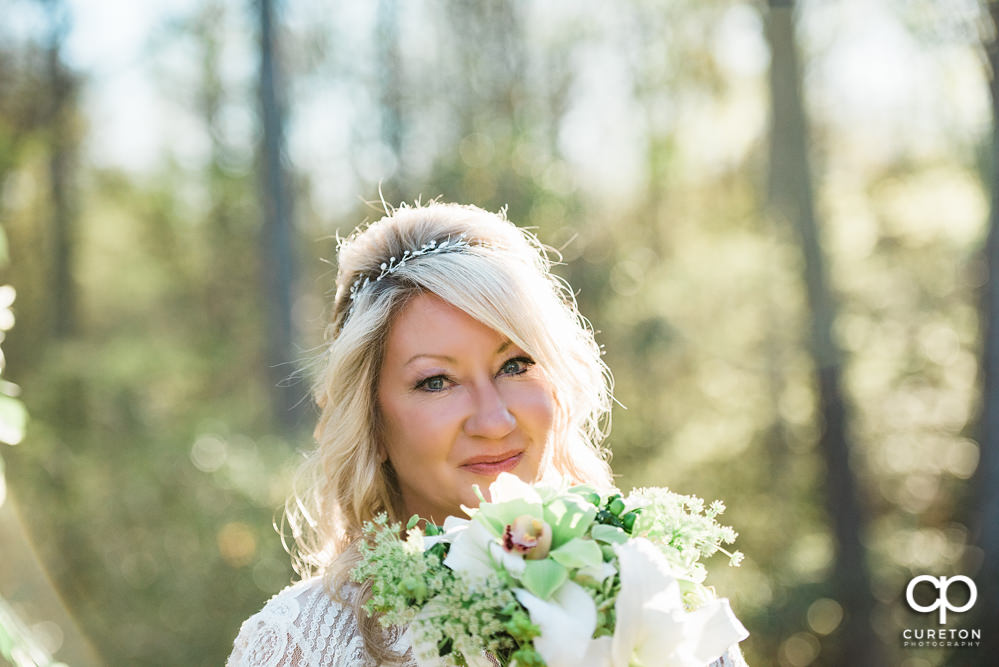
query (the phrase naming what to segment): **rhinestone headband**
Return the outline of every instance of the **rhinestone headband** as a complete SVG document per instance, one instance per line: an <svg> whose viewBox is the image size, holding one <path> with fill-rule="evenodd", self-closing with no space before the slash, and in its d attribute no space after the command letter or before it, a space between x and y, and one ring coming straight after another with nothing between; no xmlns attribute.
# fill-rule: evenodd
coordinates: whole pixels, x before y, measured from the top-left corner
<svg viewBox="0 0 999 667"><path fill-rule="evenodd" d="M463 235L453 240L449 238L439 243L432 240L416 250L405 250L401 258L391 257L388 262L380 263L380 273L375 277L368 276L363 274L355 280L350 289L351 311L358 295L368 284L377 282L405 266L407 261L417 257L432 254L441 254L470 248L471 244L466 241Z"/></svg>

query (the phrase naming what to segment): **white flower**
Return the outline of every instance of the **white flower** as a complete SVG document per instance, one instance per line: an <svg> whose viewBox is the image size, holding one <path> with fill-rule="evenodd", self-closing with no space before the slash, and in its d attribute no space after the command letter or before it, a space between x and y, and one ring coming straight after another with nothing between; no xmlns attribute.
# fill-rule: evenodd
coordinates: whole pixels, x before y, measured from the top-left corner
<svg viewBox="0 0 999 667"><path fill-rule="evenodd" d="M535 487L524 482L511 473L501 473L489 487L490 501L482 503L477 510L465 509L472 517L471 521L452 517L445 519L443 541L452 543L443 565L455 571L484 577L502 568L518 579L523 575L525 568L524 556L520 553L508 551L503 548L502 539L507 527L517 521L526 522L533 518L542 523L543 510L542 499Z"/></svg>
<svg viewBox="0 0 999 667"><path fill-rule="evenodd" d="M427 625L431 626L441 618L447 618L450 612L436 601L431 601L423 609L416 619L406 630L406 638L403 643L408 643L412 648L412 654L419 667L447 667L449 661L439 655L438 647L436 643L427 639L428 635L422 626ZM484 654L463 654L469 667L493 667L494 663Z"/></svg>
<svg viewBox="0 0 999 667"><path fill-rule="evenodd" d="M524 558L518 554L506 552L501 546L497 537L483 523L450 517L445 522L445 540L452 543L443 564L455 572L460 572L476 576L487 576L495 573L501 567L516 577L522 576L525 568Z"/></svg>
<svg viewBox="0 0 999 667"><path fill-rule="evenodd" d="M616 571L612 563L602 562L596 566L582 567L577 570L575 576L576 580L589 579L599 584L609 577L615 575Z"/></svg>
<svg viewBox="0 0 999 667"><path fill-rule="evenodd" d="M515 475L505 472L499 474L497 478L489 487L490 497L490 502L496 504L521 499L533 505L539 505L543 502L536 487L525 482Z"/></svg>
<svg viewBox="0 0 999 667"><path fill-rule="evenodd" d="M550 600L544 600L523 589L515 589L515 596L528 610L531 621L539 627L541 634L533 640L534 646L549 667L578 667L583 664L584 657L596 626L597 616L595 604L585 589L574 582L568 580L553 594Z"/></svg>
<svg viewBox="0 0 999 667"><path fill-rule="evenodd" d="M691 612L685 611L677 579L672 575L668 561L652 543L642 538L637 538L616 547L621 575L621 589L615 604L616 622L614 637L591 640L582 665L611 665L615 667L702 667L721 656L728 648L746 637L748 633L732 612L726 600L713 600Z"/></svg>

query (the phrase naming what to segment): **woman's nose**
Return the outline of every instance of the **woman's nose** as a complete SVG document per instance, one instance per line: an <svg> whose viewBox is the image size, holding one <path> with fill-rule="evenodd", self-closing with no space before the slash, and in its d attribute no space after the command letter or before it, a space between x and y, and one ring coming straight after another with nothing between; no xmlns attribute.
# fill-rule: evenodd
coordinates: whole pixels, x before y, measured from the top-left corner
<svg viewBox="0 0 999 667"><path fill-rule="evenodd" d="M490 382L475 390L473 411L464 422L464 430L467 435L477 437L492 439L501 439L513 431L516 427L516 419L509 410L506 402L493 383Z"/></svg>

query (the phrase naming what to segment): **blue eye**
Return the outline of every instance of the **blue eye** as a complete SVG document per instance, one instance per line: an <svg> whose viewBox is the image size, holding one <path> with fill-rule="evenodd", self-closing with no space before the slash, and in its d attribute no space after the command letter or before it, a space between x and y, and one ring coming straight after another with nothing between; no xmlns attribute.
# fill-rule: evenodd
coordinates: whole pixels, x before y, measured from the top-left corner
<svg viewBox="0 0 999 667"><path fill-rule="evenodd" d="M414 389L425 392L432 393L439 393L448 390L450 385L455 384L454 380L446 375L440 374L425 378L417 382ZM497 373L497 376L516 376L526 373L536 362L528 357L524 356L519 356L507 360L502 365Z"/></svg>
<svg viewBox="0 0 999 667"><path fill-rule="evenodd" d="M527 357L517 357L507 360L500 369L500 374L517 375L525 373L528 369L536 363L531 359Z"/></svg>
<svg viewBox="0 0 999 667"><path fill-rule="evenodd" d="M446 387L447 378L442 375L436 375L427 378L419 382L416 387L425 391L432 392L438 392L443 391Z"/></svg>

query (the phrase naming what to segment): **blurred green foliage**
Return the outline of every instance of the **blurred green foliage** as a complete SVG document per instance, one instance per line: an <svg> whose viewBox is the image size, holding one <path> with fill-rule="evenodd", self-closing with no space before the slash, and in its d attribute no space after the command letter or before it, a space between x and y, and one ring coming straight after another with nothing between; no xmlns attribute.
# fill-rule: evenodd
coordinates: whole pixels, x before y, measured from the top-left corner
<svg viewBox="0 0 999 667"><path fill-rule="evenodd" d="M844 613L827 581L833 550L820 492L823 469L814 447L818 430L799 257L790 230L764 213L766 63L758 5L732 0L645 1L622 6L552 4L543 10L518 3L377 3L378 15L287 2L283 40L289 81L301 280L295 310L302 354L287 367L308 402L308 361L317 353L332 276L333 236L379 214L352 198L381 190L389 202L435 196L500 209L563 253L559 272L572 284L614 371L618 401L611 443L621 486L654 484L725 501L747 561L737 570L718 560L711 575L753 634L743 646L750 664L823 665ZM21 111L34 98L43 107L44 57L30 30L3 45L0 73L20 97L0 95L0 211L12 256L0 279L17 287L17 326L4 346L32 417L23 447L5 452L8 482L54 584L106 664L221 664L241 622L291 579L290 566L272 526L310 429L288 434L271 422L263 334L257 184L253 168L254 132L240 129L254 102L252 27L242 9L223 2L205 2L159 27L141 64L159 80L159 100L196 149L168 145L144 171L76 161L73 283L79 311L75 335L53 335L51 203L45 123ZM813 127L818 204L832 280L842 306L835 330L846 354L846 386L853 409L854 467L874 522L866 541L879 605L878 632L898 658L897 632L910 618L899 597L913 571L953 571L968 557L968 531L960 512L979 452L970 435L976 409L977 291L985 277L979 249L987 205L975 157L984 132L948 108L894 121L913 131L873 138L865 120L840 117L819 75L832 62L832 38L815 27L831 10L810 2L803 10L804 56L814 69ZM970 39L930 51L941 84L974 47ZM87 134L87 109L75 108L81 152L103 139ZM877 15L900 30L913 18L897 7ZM920 652L911 666L943 664L943 655ZM73 74L86 89L88 72Z"/></svg>
<svg viewBox="0 0 999 667"><path fill-rule="evenodd" d="M0 658L18 667L42 667L55 666L50 654L39 642L31 628L26 626L20 615L8 602L0 590ZM6 367L6 360L2 349L0 349L0 444L17 445L23 440L28 419L27 410L19 397L21 388L3 378L3 372ZM7 333L14 325L12 306L16 296L14 287L3 284L0 288L0 344L4 341ZM4 505L7 498L4 458L0 451L0 508ZM0 267L5 266L9 261L6 235L0 227ZM4 548L11 549L13 545Z"/></svg>

